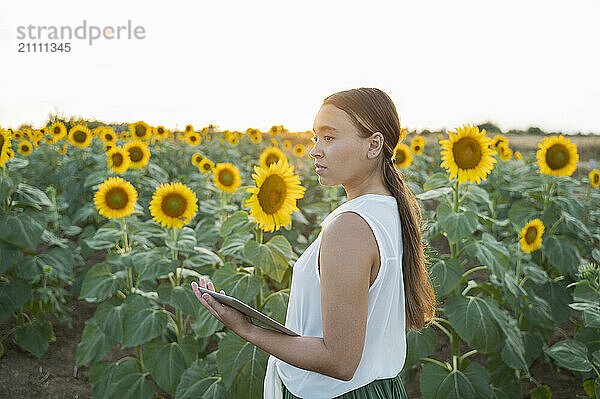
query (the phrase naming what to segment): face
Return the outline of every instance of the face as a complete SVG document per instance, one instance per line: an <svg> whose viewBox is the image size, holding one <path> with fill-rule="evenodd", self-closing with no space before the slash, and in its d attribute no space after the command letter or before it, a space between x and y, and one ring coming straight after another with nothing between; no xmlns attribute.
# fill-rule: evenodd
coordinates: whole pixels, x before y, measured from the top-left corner
<svg viewBox="0 0 600 399"><path fill-rule="evenodd" d="M326 186L334 186L342 184L346 187L351 186L358 186L376 170L377 166L376 158L382 149L383 137L381 133L377 132L367 138L359 137L357 129L345 112L330 104L325 104L318 110L313 126L313 138L314 146L309 154L314 160L314 164L323 165L325 169L316 169L320 184Z"/></svg>

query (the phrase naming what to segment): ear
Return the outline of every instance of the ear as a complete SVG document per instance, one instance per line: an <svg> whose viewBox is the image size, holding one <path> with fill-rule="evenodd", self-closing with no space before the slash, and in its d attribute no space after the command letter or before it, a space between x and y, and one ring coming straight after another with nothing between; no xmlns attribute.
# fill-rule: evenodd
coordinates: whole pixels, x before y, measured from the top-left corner
<svg viewBox="0 0 600 399"><path fill-rule="evenodd" d="M383 150L384 138L381 132L376 132L371 135L371 136L369 144L368 153L370 158L375 158L379 155L378 154Z"/></svg>

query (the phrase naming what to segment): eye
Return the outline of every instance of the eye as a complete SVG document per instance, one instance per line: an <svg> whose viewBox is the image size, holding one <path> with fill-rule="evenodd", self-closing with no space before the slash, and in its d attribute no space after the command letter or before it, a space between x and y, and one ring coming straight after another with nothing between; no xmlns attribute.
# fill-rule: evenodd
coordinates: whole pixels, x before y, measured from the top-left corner
<svg viewBox="0 0 600 399"><path fill-rule="evenodd" d="M326 140L328 138L334 139L333 138L332 136L325 136Z"/></svg>

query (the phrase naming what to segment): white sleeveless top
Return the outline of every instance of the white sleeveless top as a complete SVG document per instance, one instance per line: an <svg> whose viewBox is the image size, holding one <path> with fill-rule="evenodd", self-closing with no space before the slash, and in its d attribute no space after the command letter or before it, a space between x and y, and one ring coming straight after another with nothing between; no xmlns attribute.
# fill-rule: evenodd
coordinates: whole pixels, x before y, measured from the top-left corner
<svg viewBox="0 0 600 399"><path fill-rule="evenodd" d="M270 354L264 384L264 399L281 399L282 381L292 394L300 398L321 399L333 398L368 384L377 379L393 378L402 370L406 356L405 297L402 268L403 245L399 214L395 197L377 194L366 194L343 203L326 217L320 225L324 227L342 212L352 211L360 215L371 227L380 250L380 267L377 277L369 289L366 333L362 356L353 378L349 381L340 380L315 372L295 367ZM285 326L302 336L323 338L320 278L318 267L318 255L323 231L303 253L294 264Z"/></svg>

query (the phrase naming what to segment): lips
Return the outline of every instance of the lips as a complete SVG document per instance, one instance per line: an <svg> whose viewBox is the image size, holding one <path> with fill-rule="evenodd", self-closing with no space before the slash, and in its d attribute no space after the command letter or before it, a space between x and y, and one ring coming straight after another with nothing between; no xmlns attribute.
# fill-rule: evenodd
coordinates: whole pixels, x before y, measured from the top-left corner
<svg viewBox="0 0 600 399"><path fill-rule="evenodd" d="M315 168L325 168L325 167L319 164L315 164Z"/></svg>

